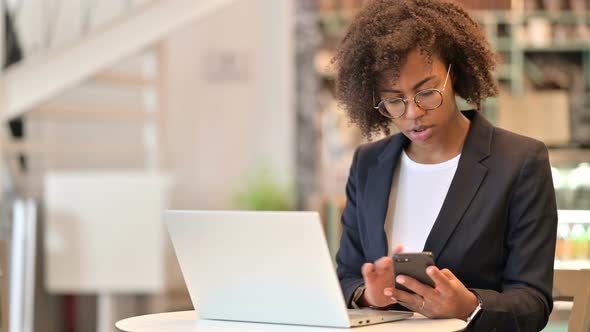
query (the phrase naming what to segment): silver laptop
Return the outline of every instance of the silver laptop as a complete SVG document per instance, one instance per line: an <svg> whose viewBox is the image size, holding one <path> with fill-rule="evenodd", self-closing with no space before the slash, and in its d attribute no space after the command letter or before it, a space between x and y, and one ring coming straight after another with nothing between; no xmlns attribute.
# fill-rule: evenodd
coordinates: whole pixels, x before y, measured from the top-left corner
<svg viewBox="0 0 590 332"><path fill-rule="evenodd" d="M413 313L400 311L380 311L368 309L350 310L346 308L341 289L331 261L319 216L316 212L251 212L229 211L165 211L164 218L193 304L201 319L208 319L335 327L361 326L404 319L410 317Z"/></svg>

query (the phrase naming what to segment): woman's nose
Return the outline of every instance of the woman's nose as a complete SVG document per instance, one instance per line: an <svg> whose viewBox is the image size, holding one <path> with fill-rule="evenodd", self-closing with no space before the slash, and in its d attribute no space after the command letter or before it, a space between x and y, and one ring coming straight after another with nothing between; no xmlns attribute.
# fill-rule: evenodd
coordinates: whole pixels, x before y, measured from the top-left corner
<svg viewBox="0 0 590 332"><path fill-rule="evenodd" d="M412 120L415 119L422 117L426 112L425 110L421 108L416 104L414 100L409 100L407 104L407 108L406 110L405 117Z"/></svg>

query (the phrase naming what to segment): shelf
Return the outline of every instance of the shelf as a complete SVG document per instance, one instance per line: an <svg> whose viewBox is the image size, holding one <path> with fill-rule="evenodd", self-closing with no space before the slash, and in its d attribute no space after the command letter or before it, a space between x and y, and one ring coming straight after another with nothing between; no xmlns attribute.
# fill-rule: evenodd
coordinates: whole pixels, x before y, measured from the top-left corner
<svg viewBox="0 0 590 332"><path fill-rule="evenodd" d="M492 24L510 24L515 23L515 20L519 18L513 11L507 10L473 10L469 12L479 21L483 23Z"/></svg>
<svg viewBox="0 0 590 332"><path fill-rule="evenodd" d="M513 38L509 37L498 37L496 42L495 49L498 51L509 51L513 49L513 47L518 46L517 44L513 44Z"/></svg>
<svg viewBox="0 0 590 332"><path fill-rule="evenodd" d="M568 10L561 10L554 13L544 10L536 10L534 11L527 11L523 12L523 17L526 21L531 18L545 18L553 22L560 23L580 23L590 22L590 12L586 12L580 13L574 11Z"/></svg>
<svg viewBox="0 0 590 332"><path fill-rule="evenodd" d="M558 223L563 224L590 224L590 210L558 210Z"/></svg>
<svg viewBox="0 0 590 332"><path fill-rule="evenodd" d="M590 50L590 43L586 41L577 41L579 42L556 43L552 43L546 46L542 46L524 45L520 48L524 51L531 52L579 52L586 51Z"/></svg>
<svg viewBox="0 0 590 332"><path fill-rule="evenodd" d="M584 269L590 269L590 259L567 260L558 260L556 259L554 263L554 268L557 269L575 270Z"/></svg>
<svg viewBox="0 0 590 332"><path fill-rule="evenodd" d="M342 35L345 29L352 20L355 13L351 11L327 11L320 13L319 18L324 31L328 36L338 37Z"/></svg>
<svg viewBox="0 0 590 332"><path fill-rule="evenodd" d="M511 70L510 65L506 64L500 64L498 66L495 74L497 79L511 79Z"/></svg>
<svg viewBox="0 0 590 332"><path fill-rule="evenodd" d="M590 149L586 148L580 148L573 146L563 146L565 147L549 146L549 155L550 161L553 166L559 167L560 165L577 164L584 162L590 161Z"/></svg>
<svg viewBox="0 0 590 332"><path fill-rule="evenodd" d="M590 11L580 13L570 10L564 10L556 11L555 13L545 10L522 11L500 10L493 11L485 10L476 10L471 12L475 18L485 24L522 24L532 18L545 18L554 23L590 23Z"/></svg>

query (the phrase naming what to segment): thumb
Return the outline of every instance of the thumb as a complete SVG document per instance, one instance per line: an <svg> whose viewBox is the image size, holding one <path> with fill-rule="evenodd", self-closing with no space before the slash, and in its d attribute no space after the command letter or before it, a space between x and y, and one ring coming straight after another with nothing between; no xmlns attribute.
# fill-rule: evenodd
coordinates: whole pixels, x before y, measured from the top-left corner
<svg viewBox="0 0 590 332"><path fill-rule="evenodd" d="M393 252L395 254L403 252L403 245L398 245L394 247Z"/></svg>

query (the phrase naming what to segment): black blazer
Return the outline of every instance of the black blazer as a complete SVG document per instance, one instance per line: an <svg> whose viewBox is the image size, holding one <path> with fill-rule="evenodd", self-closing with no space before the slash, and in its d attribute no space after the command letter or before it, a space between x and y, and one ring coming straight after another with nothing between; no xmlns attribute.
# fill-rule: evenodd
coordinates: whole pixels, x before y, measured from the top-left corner
<svg viewBox="0 0 590 332"><path fill-rule="evenodd" d="M426 241L424 250L433 252L437 267L450 269L465 285L479 296L482 302L482 313L472 326L476 331L539 331L546 325L552 306L553 267L556 241L557 213L555 196L547 150L543 143L493 126L477 111L466 111L465 115L470 119L471 124L454 177L438 216ZM393 173L402 150L410 141L400 133L376 142L361 146L355 152L346 189L347 201L341 220L343 230L337 258L337 271L346 301L350 307L354 291L362 284L361 266L366 262L373 262L389 253L384 226Z"/></svg>

